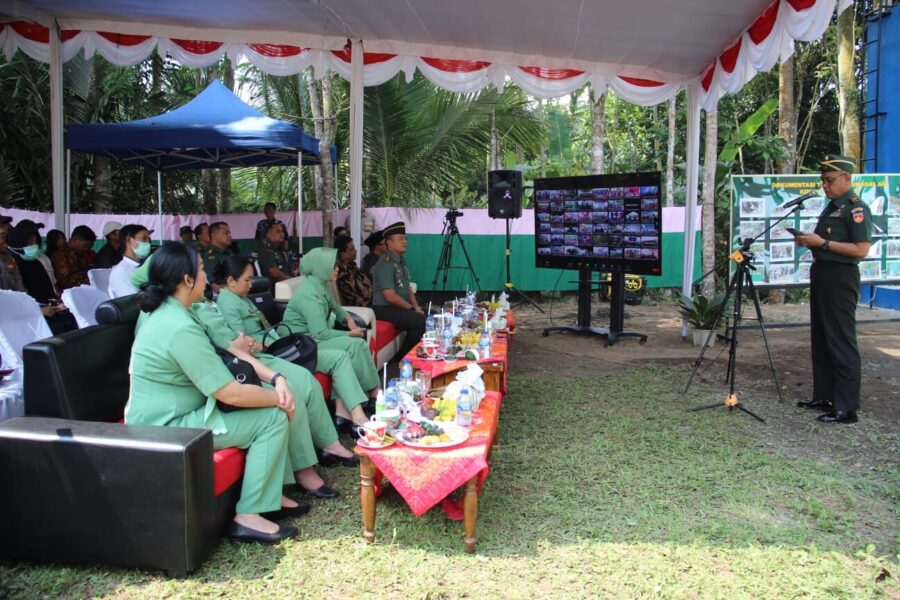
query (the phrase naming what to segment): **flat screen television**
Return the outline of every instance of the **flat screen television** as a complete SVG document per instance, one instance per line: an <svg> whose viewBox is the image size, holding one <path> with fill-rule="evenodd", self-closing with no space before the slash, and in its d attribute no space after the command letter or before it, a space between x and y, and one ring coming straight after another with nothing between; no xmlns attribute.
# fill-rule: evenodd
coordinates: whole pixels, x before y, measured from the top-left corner
<svg viewBox="0 0 900 600"><path fill-rule="evenodd" d="M642 275L662 275L662 213L659 196L661 176L659 172L636 173L546 178L534 180L534 202L536 266L540 268L585 269L607 272L621 272Z"/></svg>

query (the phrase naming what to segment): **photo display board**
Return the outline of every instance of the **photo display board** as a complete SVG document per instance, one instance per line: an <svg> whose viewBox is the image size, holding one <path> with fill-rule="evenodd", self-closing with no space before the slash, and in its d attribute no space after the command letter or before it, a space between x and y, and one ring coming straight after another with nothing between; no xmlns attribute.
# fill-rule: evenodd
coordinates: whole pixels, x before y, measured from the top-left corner
<svg viewBox="0 0 900 600"><path fill-rule="evenodd" d="M782 221L750 248L755 255L753 279L758 286L785 287L808 285L812 255L808 248L797 246L786 228L790 227L805 232L813 231L820 215L830 202L824 195L819 175L750 175L731 177L732 198L730 239L732 248L737 248L745 237L754 238L792 209L782 210L781 205L808 192L818 192L817 196L805 201L803 210ZM859 263L861 280L868 283L900 283L900 175L892 174L853 174L853 189L869 207L872 214L872 244L869 255Z"/></svg>
<svg viewBox="0 0 900 600"><path fill-rule="evenodd" d="M621 272L643 275L660 275L662 271L662 215L659 198L660 172L535 179L534 185L536 267L571 269L591 268L596 271Z"/></svg>

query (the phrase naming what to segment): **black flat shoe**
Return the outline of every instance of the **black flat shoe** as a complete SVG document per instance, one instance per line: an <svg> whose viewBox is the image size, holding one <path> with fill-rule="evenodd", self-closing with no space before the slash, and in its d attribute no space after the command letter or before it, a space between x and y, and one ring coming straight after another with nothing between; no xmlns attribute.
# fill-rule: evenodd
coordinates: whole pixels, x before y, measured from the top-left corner
<svg viewBox="0 0 900 600"><path fill-rule="evenodd" d="M305 492L309 494L313 497L317 499L331 499L339 497L340 493L327 485L323 485L315 490L305 490Z"/></svg>
<svg viewBox="0 0 900 600"><path fill-rule="evenodd" d="M348 434L352 432L354 427L353 421L336 415L334 421L336 430L340 434Z"/></svg>
<svg viewBox="0 0 900 600"><path fill-rule="evenodd" d="M354 467L358 466L360 461L358 456L354 455L347 457L341 457L321 449L319 452L319 464L324 467L342 466L345 467Z"/></svg>
<svg viewBox="0 0 900 600"><path fill-rule="evenodd" d="M286 519L300 517L308 513L311 509L311 505L307 502L298 501L298 506L294 507L283 507L279 510L262 513L260 515L271 521L278 521Z"/></svg>
<svg viewBox="0 0 900 600"><path fill-rule="evenodd" d="M853 411L834 411L818 416L817 420L824 423L854 423L858 422L857 414Z"/></svg>
<svg viewBox="0 0 900 600"><path fill-rule="evenodd" d="M803 408L818 410L830 411L833 410L833 406L831 402L816 400L812 400L810 401L801 401L797 402L797 406Z"/></svg>
<svg viewBox="0 0 900 600"><path fill-rule="evenodd" d="M290 538L296 537L299 533L296 527L288 525L280 525L278 531L274 533L267 533L246 527L235 522L232 522L228 533L228 537L233 540L239 542L250 542L259 543L267 545L273 545Z"/></svg>

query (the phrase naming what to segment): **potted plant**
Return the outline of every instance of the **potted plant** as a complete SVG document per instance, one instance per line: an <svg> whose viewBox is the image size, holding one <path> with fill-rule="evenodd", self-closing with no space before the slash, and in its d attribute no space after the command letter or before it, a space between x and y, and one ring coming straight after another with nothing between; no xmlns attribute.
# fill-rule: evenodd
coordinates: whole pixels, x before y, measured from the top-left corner
<svg viewBox="0 0 900 600"><path fill-rule="evenodd" d="M714 326L718 314L725 300L725 294L719 294L710 299L702 294L696 294L692 298L682 295L679 305L680 311L684 319L687 320L692 329L693 343L696 347L704 344ZM710 346L714 345L716 336L712 335Z"/></svg>

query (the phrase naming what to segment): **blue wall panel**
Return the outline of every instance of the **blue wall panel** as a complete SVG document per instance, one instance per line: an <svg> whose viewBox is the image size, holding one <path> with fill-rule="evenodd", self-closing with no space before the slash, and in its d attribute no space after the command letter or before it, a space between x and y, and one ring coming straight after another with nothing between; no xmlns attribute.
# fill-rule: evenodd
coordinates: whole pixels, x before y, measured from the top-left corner
<svg viewBox="0 0 900 600"><path fill-rule="evenodd" d="M868 75L867 100L873 98L877 89L878 99L878 111L884 114L875 119L864 119L865 129L878 126L877 145L875 132L865 134L865 155L867 159L863 164L864 171L871 173L900 173L900 76L900 9L896 6L880 18L880 42L868 46L867 59L867 72L875 69L877 64L878 72ZM879 20L871 20L867 26L867 40L875 40L879 38ZM875 112L875 102L864 105L866 115ZM880 65L877 58L880 51Z"/></svg>

